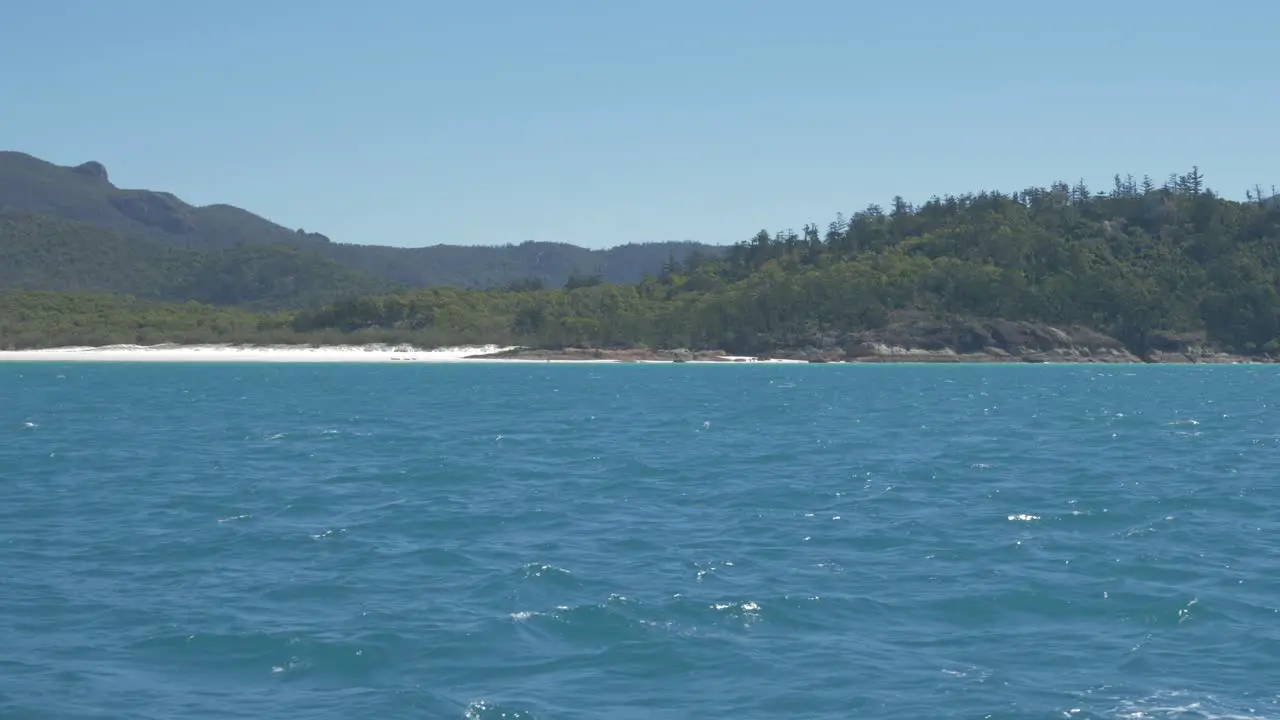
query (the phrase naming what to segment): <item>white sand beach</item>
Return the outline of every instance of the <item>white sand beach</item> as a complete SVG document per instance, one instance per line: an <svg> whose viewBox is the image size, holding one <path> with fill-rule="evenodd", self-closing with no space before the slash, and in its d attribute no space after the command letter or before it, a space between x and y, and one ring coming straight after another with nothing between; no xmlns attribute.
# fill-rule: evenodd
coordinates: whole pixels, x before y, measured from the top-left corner
<svg viewBox="0 0 1280 720"><path fill-rule="evenodd" d="M307 346L162 345L152 346L116 345L99 347L69 347L33 350L0 351L0 362L177 362L200 363L220 362L283 363L430 363L453 362L484 363L557 363L586 364L628 362L669 364L673 360L657 359L622 360L614 357L590 358L493 357L492 354L516 349L494 345L427 349L382 345L313 347ZM790 360L761 360L747 356L720 356L713 359L689 360L691 364L794 363L804 361Z"/></svg>
<svg viewBox="0 0 1280 720"><path fill-rule="evenodd" d="M168 345L152 346L119 345L100 347L74 347L13 351L0 351L0 362L282 362L289 363L312 362L335 363L424 362L459 362L472 356L503 351L507 348L496 346L463 347L423 350L402 346L341 346L319 347L297 346L238 346L206 345L190 346Z"/></svg>

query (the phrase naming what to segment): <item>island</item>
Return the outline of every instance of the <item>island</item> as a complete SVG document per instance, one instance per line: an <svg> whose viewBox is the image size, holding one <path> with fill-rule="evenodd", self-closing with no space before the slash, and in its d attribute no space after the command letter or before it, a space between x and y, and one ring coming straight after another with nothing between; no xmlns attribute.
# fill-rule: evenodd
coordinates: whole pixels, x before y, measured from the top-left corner
<svg viewBox="0 0 1280 720"><path fill-rule="evenodd" d="M402 358L437 348L484 348L459 358L637 362L1008 362L1189 363L1272 362L1280 356L1280 198L1258 186L1231 200L1208 188L1198 167L1161 181L1119 174L1105 190L1076 183L935 197L917 205L901 198L798 230L765 231L729 247L686 245L629 250L635 279L565 265L558 286L531 271L521 280L515 259L500 278L433 282L405 274L416 249L340 245L308 233L262 233L256 242L251 223L225 209L209 216L193 210L150 235L146 227L51 214L53 205L15 208L0 191L0 351L106 346L379 347ZM201 246L202 228L224 228L232 216L242 234ZM107 183L104 168L68 168L85 182ZM130 196L111 205L146 220L134 206L146 197Z"/></svg>

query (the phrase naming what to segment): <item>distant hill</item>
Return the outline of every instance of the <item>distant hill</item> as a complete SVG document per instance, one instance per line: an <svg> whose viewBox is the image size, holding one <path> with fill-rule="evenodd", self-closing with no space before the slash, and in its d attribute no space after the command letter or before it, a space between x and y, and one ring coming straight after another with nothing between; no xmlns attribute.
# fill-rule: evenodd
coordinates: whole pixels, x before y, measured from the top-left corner
<svg viewBox="0 0 1280 720"><path fill-rule="evenodd" d="M564 243L526 242L516 245L494 246L439 245L421 248L403 248L333 244L320 251L346 266L411 287L447 286L473 288L502 287L524 281L537 281L548 287L561 287L572 275L594 275L611 284L638 282L647 274L656 275L672 257L682 262L695 253L718 257L723 249L692 242L674 242L625 245L602 250L592 250Z"/></svg>
<svg viewBox="0 0 1280 720"><path fill-rule="evenodd" d="M121 189L111 184L106 168L96 161L65 168L19 152L0 151L0 208L25 213L53 216L133 235L149 236L179 247L202 251L228 248L243 244L279 244L316 250L330 242L324 236L287 229L249 212L228 205L191 206L168 192Z"/></svg>
<svg viewBox="0 0 1280 720"><path fill-rule="evenodd" d="M243 246L278 246L323 256L350 270L387 283L416 287L450 286L476 288L501 287L532 281L551 287L563 286L571 276L597 275L607 282L627 283L658 274L669 259L684 260L690 255L721 256L724 248L689 242L674 242L628 245L598 251L560 243L530 243L486 246L434 245L423 249L334 243L324 235L286 228L240 208L227 205L192 206L169 192L121 189L111 183L106 167L94 161L71 167L61 166L18 152L0 151L0 209L12 214L44 216L72 221L117 233L112 256L122 262L139 252L152 257L155 244L202 253L226 251ZM141 241L140 249L125 252L118 247L119 242ZM117 268L108 271L118 280L133 271ZM59 282L75 281L62 270ZM38 284L38 277L28 271L27 281Z"/></svg>
<svg viewBox="0 0 1280 720"><path fill-rule="evenodd" d="M267 310L320 305L348 297L397 289L395 284L354 271L316 253L280 245L250 245L200 252L169 246L148 236L132 236L66 219L0 210L0 290L6 289L129 295L145 299L199 302Z"/></svg>

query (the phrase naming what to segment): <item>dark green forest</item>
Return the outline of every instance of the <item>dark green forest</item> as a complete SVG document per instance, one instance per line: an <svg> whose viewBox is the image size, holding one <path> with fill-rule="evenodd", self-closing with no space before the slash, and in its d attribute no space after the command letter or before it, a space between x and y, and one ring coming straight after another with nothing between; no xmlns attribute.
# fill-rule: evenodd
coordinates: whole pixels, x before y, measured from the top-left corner
<svg viewBox="0 0 1280 720"><path fill-rule="evenodd" d="M1248 191L1245 203L1224 199L1206 187L1198 168L1157 185L1150 178L1114 177L1114 186L1098 192L1079 182L1005 193L993 191L931 199L918 206L896 197L888 208L875 205L821 227L810 224L798 231L762 232L730 248L724 257L671 260L659 275L631 285L601 285L570 290L511 293L458 293L431 291L353 300L297 315L292 325L299 331L376 329L406 331L442 326L463 333L478 329L530 344L592 346L651 345L756 352L811 343L825 333L847 333L884 326L896 313L913 312L935 318L997 318L1090 327L1114 337L1141 354L1153 333L1201 333L1228 350L1244 353L1275 349L1280 332L1280 203L1259 189Z"/></svg>
<svg viewBox="0 0 1280 720"><path fill-rule="evenodd" d="M250 309L267 310L316 306L353 296L393 292L401 286L354 271L314 253L282 245L243 245L200 252L171 246L147 237L129 237L116 232L69 220L0 210L0 289L38 290L129 295L145 299L243 306Z"/></svg>
<svg viewBox="0 0 1280 720"><path fill-rule="evenodd" d="M1110 335L1138 354L1169 334L1200 338L1228 352L1247 354L1280 351L1280 204L1273 192L1251 188L1243 201L1226 199L1209 189L1199 169L1161 180L1117 175L1106 189L1062 182L1011 192L989 191L933 198L916 206L900 197L818 226L758 234L717 254L672 256L654 274L634 284L609 283L590 273L576 275L559 288L538 287L538 283L482 290L440 288L351 296L325 305L265 316L195 305L161 305L104 297L9 293L0 306L0 345L59 344L91 332L110 342L175 341L268 342L410 342L423 345L493 342L545 347L673 347L759 353L827 342L904 320L958 323L973 318L1030 321L1065 327L1086 327Z"/></svg>

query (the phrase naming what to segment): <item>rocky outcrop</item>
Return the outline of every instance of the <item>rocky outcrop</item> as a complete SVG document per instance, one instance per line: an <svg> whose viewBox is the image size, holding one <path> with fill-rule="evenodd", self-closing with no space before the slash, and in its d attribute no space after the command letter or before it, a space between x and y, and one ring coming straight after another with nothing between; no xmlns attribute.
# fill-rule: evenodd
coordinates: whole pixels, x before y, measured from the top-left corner
<svg viewBox="0 0 1280 720"><path fill-rule="evenodd" d="M806 337L791 347L777 349L757 357L761 360L786 360L816 363L851 362L1003 363L1227 363L1276 361L1266 356L1243 357L1222 352L1201 335L1158 333L1148 337L1147 352L1139 357L1117 339L1083 326L1057 326L1034 322L982 319L944 320L910 315L897 317L885 327L857 332L826 332ZM577 348L547 349L519 348L488 356L518 359L648 361L653 362L744 361L719 351L679 349L591 349Z"/></svg>
<svg viewBox="0 0 1280 720"><path fill-rule="evenodd" d="M827 333L813 339L803 348L773 353L774 357L799 359L820 362L1141 362L1120 341L1087 328L1077 327L1058 327L1036 323L1000 320L966 320L950 321L925 318L910 318L897 320L882 328L852 333Z"/></svg>
<svg viewBox="0 0 1280 720"><path fill-rule="evenodd" d="M75 167L71 170L80 175L85 176L98 181L109 184L109 179L107 171L104 165L96 161L89 161Z"/></svg>
<svg viewBox="0 0 1280 720"><path fill-rule="evenodd" d="M621 362L673 362L718 361L723 360L723 353L717 351L703 350L695 352L688 349L604 348L545 348L520 347L491 353L471 356L476 359L499 359L561 361L592 361L609 360Z"/></svg>
<svg viewBox="0 0 1280 720"><path fill-rule="evenodd" d="M1242 358L1225 352L1211 343L1203 333L1179 333L1157 332L1149 335L1146 339L1147 349L1143 356L1144 361L1155 363L1195 363L1224 364L1240 362ZM1249 358L1255 361L1261 358Z"/></svg>

